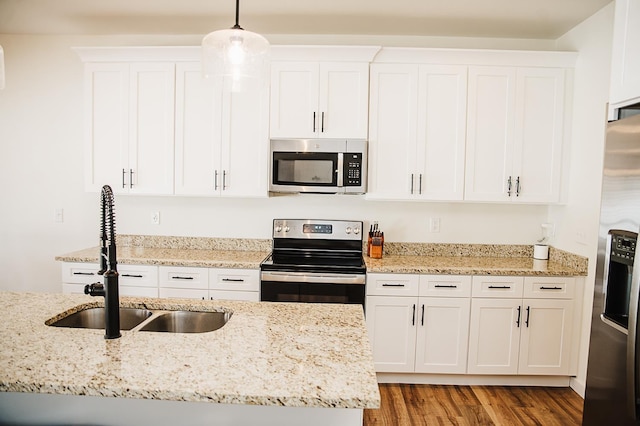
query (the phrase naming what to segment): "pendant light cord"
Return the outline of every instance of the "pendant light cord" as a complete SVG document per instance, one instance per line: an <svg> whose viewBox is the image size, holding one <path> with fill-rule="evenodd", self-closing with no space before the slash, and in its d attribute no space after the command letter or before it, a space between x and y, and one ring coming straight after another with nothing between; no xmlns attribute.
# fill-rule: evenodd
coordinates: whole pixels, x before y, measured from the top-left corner
<svg viewBox="0 0 640 426"><path fill-rule="evenodd" d="M236 10L235 21L235 25L231 28L234 29L238 29L243 30L243 29L239 24L239 0L236 0Z"/></svg>

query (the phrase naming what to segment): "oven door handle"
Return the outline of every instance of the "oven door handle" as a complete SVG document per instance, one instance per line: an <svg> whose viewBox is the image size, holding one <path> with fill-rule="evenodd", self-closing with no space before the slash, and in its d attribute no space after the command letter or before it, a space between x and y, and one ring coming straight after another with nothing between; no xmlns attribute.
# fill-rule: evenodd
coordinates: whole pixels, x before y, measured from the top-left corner
<svg viewBox="0 0 640 426"><path fill-rule="evenodd" d="M336 274L314 273L298 273L276 272L271 272L263 271L261 274L261 281L301 283L335 284L365 284L366 276L359 274Z"/></svg>

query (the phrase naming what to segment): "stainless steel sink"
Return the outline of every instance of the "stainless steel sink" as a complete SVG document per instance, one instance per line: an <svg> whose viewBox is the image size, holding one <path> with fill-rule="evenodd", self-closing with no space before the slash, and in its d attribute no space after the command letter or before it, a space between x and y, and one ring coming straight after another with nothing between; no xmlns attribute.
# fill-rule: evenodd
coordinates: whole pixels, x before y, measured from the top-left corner
<svg viewBox="0 0 640 426"><path fill-rule="evenodd" d="M160 314L151 319L138 330L143 331L167 332L178 333L202 333L216 330L224 326L228 321L232 314L228 312L211 312L189 311L170 311Z"/></svg>
<svg viewBox="0 0 640 426"><path fill-rule="evenodd" d="M104 312L104 308L100 307L91 308L76 312L48 325L56 327L84 328L97 329L105 329ZM130 330L137 326L150 317L154 313L146 309L130 308L120 308L120 328L123 330Z"/></svg>

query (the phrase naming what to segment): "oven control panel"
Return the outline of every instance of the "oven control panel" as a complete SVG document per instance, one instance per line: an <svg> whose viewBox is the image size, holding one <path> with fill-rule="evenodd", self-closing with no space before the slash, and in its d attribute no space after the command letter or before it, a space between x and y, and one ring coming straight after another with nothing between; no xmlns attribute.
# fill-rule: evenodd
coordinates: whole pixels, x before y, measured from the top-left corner
<svg viewBox="0 0 640 426"><path fill-rule="evenodd" d="M331 220L291 219L275 219L273 222L273 238L308 239L323 239L346 240L362 240L362 236L363 222L359 221Z"/></svg>

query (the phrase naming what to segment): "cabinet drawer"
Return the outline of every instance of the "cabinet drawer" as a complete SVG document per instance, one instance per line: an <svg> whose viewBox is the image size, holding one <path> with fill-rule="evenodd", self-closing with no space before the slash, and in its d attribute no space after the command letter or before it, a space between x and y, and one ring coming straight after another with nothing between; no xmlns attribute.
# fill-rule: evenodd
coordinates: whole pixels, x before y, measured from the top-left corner
<svg viewBox="0 0 640 426"><path fill-rule="evenodd" d="M471 297L471 288L472 276L443 275L422 275L420 278L420 296L454 297Z"/></svg>
<svg viewBox="0 0 640 426"><path fill-rule="evenodd" d="M159 284L160 288L196 289L208 290L209 282L209 268L192 267L160 266L159 269Z"/></svg>
<svg viewBox="0 0 640 426"><path fill-rule="evenodd" d="M575 292L575 278L569 277L526 277L524 283L524 298L555 299L573 299Z"/></svg>
<svg viewBox="0 0 640 426"><path fill-rule="evenodd" d="M524 281L524 277L498 276L474 276L472 280L472 296L480 298L482 297L497 298L522 298L523 294Z"/></svg>
<svg viewBox="0 0 640 426"><path fill-rule="evenodd" d="M419 275L411 274L367 274L366 285L366 291L367 295L373 295L406 296L418 296L420 279Z"/></svg>
<svg viewBox="0 0 640 426"><path fill-rule="evenodd" d="M182 298L195 299L206 300L208 297L208 289L170 288L159 288L159 298Z"/></svg>
<svg viewBox="0 0 640 426"><path fill-rule="evenodd" d="M98 275L99 265L96 263L70 263L64 262L62 265L62 280L64 283L83 284L91 284L102 280L102 276Z"/></svg>
<svg viewBox="0 0 640 426"><path fill-rule="evenodd" d="M248 291L253 291L258 292L260 288L260 274L259 270L245 269L209 269L209 288L213 290L225 290Z"/></svg>
<svg viewBox="0 0 640 426"><path fill-rule="evenodd" d="M252 301L259 301L259 291L238 291L216 290L210 290L209 294L210 300L229 300Z"/></svg>
<svg viewBox="0 0 640 426"><path fill-rule="evenodd" d="M143 297L158 298L158 290L157 285L152 287L146 286L137 286L119 285L119 296Z"/></svg>
<svg viewBox="0 0 640 426"><path fill-rule="evenodd" d="M119 274L119 284L122 286L147 287L156 287L156 293L155 297L157 297L158 277L158 267L153 265L123 265L121 264L117 266Z"/></svg>

